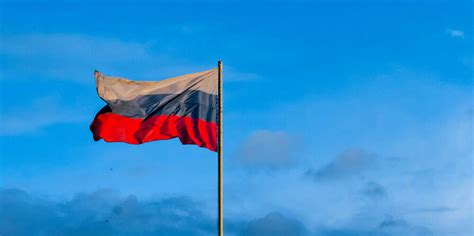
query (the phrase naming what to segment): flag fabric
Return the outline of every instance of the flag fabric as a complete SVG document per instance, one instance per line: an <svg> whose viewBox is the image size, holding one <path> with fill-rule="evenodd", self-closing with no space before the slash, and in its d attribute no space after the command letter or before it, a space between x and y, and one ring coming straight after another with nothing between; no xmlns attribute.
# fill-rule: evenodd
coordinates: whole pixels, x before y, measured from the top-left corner
<svg viewBox="0 0 474 236"><path fill-rule="evenodd" d="M205 71L176 77L156 82L140 81L132 81L126 79L106 76L96 71L95 76L98 95L108 104L99 111L90 127L96 141L103 139L108 142L124 142L132 144L139 144L152 141L179 138L182 144L194 144L217 152L217 123L218 101L218 68Z"/></svg>

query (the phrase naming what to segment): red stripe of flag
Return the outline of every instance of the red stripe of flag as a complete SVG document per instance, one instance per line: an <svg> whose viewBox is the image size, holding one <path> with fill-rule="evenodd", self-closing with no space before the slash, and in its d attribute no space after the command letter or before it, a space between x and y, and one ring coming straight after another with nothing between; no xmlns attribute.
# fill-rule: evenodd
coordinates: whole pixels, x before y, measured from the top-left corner
<svg viewBox="0 0 474 236"><path fill-rule="evenodd" d="M207 122L203 120L185 116L167 115L162 115L152 116L145 119L141 118L131 118L112 113L104 113L96 116L90 127L96 141L102 139L108 142L125 142L131 144L138 144L158 140L165 140L178 137L183 144L195 144L201 147L205 147L212 151L217 151L217 124L213 122Z"/></svg>

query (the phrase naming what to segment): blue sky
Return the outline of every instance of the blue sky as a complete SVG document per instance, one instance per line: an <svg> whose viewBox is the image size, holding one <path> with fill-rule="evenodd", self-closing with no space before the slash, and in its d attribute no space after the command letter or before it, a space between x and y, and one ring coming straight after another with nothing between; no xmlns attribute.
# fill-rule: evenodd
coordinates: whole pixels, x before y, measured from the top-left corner
<svg viewBox="0 0 474 236"><path fill-rule="evenodd" d="M1 1L0 74L1 95L0 164L0 235L214 235L216 214L216 154L205 149L189 145L183 146L176 140L153 142L138 146L115 143L94 142L88 127L95 114L105 104L96 95L93 73L95 68L107 74L138 80L156 80L215 67L219 58L224 64L224 124L225 214L227 235L474 235L473 180L473 7L471 1L288 1L168 2L121 3L78 1L55 2Z"/></svg>

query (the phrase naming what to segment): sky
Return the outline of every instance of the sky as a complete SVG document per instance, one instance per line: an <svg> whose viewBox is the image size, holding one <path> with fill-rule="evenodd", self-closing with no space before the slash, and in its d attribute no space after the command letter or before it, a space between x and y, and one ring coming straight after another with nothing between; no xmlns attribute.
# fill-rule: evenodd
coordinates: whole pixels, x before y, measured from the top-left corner
<svg viewBox="0 0 474 236"><path fill-rule="evenodd" d="M324 236L365 235L474 235L473 76L473 1L344 0L294 1L147 1L14 1L0 0L0 235L215 235L217 230L217 158L214 152L191 145L181 145L177 139L136 145L94 142L88 126L104 103L96 94L93 72L96 68L105 74L137 80L158 80L217 67L217 60L223 60L224 102L224 210L226 235L311 235Z"/></svg>

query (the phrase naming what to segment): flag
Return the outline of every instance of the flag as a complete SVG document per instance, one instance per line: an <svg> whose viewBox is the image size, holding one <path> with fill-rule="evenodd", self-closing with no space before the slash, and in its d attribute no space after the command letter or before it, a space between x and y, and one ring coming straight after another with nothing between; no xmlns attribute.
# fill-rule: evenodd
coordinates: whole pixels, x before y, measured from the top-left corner
<svg viewBox="0 0 474 236"><path fill-rule="evenodd" d="M102 139L108 142L125 142L131 144L139 144L152 141L179 138L182 144L193 144L207 148L212 151L217 151L217 123L218 101L218 69L212 69L206 71L184 75L156 82L140 81L133 81L126 79L106 76L96 71L95 77L98 96L108 104L101 109L95 117L90 127L95 141Z"/></svg>

